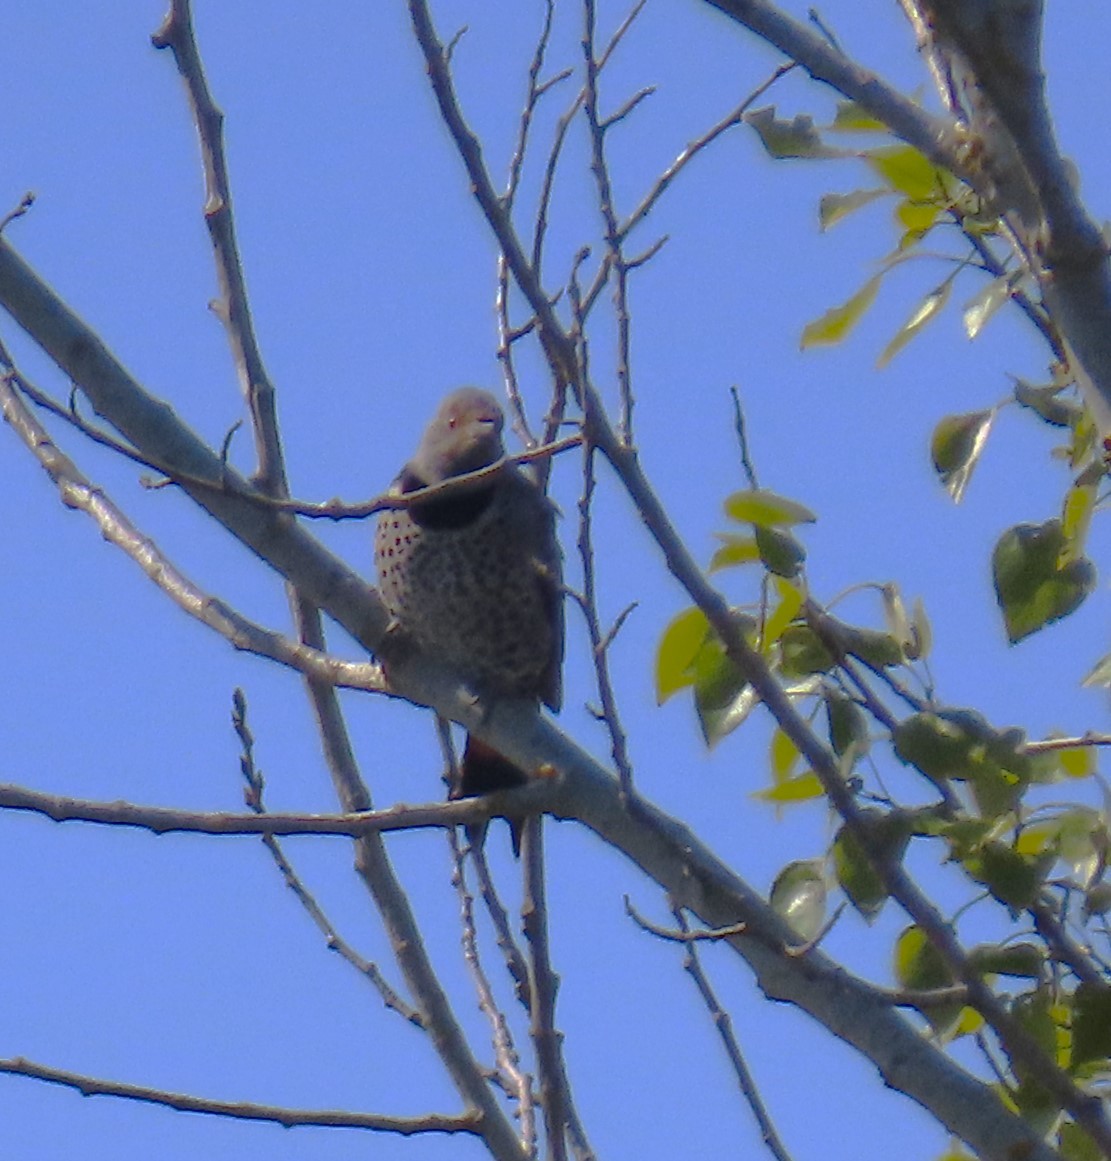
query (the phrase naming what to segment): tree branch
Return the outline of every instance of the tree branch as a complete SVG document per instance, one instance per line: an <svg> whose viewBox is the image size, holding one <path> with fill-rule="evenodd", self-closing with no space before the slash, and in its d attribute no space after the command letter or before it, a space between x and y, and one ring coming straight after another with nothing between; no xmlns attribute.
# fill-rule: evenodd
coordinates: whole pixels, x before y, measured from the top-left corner
<svg viewBox="0 0 1111 1161"><path fill-rule="evenodd" d="M430 1114L419 1117L400 1117L340 1110L306 1110L244 1102L230 1102L198 1097L145 1086L112 1081L46 1066L20 1057L0 1059L0 1073L22 1076L74 1089L84 1096L104 1095L158 1105L184 1112L198 1113L234 1119L272 1122L287 1128L302 1126L353 1128L410 1136L431 1133L463 1133L479 1135L480 1116L475 1112L458 1115Z"/></svg>

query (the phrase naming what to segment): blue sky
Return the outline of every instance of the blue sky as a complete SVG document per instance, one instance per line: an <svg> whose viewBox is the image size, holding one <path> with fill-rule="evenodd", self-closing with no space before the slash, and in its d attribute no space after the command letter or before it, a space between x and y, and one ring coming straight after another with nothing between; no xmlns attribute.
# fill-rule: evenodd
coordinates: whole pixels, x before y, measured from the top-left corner
<svg viewBox="0 0 1111 1161"><path fill-rule="evenodd" d="M857 162L771 163L748 130L734 131L695 162L640 229L645 246L664 233L671 241L632 284L637 433L644 464L695 554L709 561L725 495L741 485L728 389L740 387L761 482L809 504L821 518L806 534L812 589L824 600L859 580L895 581L924 600L935 630L934 672L942 698L1032 731L1107 729L1107 699L1078 682L1108 646L1105 586L1069 621L1010 650L993 606L987 560L1003 528L1055 515L1067 480L1046 430L1012 409L1005 410L963 505L954 508L929 470L928 435L941 415L992 405L1009 391L1008 373L1043 380L1047 355L1019 318L998 317L975 344L962 335L958 308L980 285L969 274L945 315L882 372L875 356L947 267L923 260L896 271L860 328L842 348L798 353L801 327L857 289L896 240L887 207L876 205L824 235L817 230L817 197L869 184ZM464 381L499 386L493 305L495 252L434 107L402 3L304 5L197 2L197 32L226 129L239 233L259 337L276 386L293 491L304 499L365 498L386 488L443 392ZM0 1055L225 1099L409 1113L458 1107L430 1048L325 946L256 842L113 831L0 816L2 904ZM0 439L0 516L8 541L2 580L4 779L60 794L220 810L242 804L230 691L244 687L271 809L328 810L334 805L298 680L269 663L243 656L174 607L81 516L64 510L39 467L9 434ZM162 14L157 3L71 5L45 0L6 13L0 213L34 189L37 205L5 235L149 388L215 445L243 412L221 330L205 305L215 294L195 140L172 60L148 45ZM675 950L631 928L621 898L665 917L659 892L582 831L551 826L552 943L563 981L559 1010L580 1109L599 1155L617 1159L759 1149L758 1137ZM654 706L651 663L662 627L687 603L605 469L598 504L602 608L609 618L638 602L611 655L639 786L764 890L784 863L823 851L831 825L818 805L779 819L750 796L765 780L769 723L758 718L707 756L685 700ZM707 957L769 1106L795 1156L932 1158L945 1138L912 1104L884 1090L870 1067L793 1011L764 1001L737 959L721 949ZM232 1124L0 1078L0 1144L9 1157L118 1159L268 1156L280 1161L478 1156L468 1143ZM695 0L651 2L604 80L603 105L612 110L644 84L658 89L611 139L617 202L626 212L677 152L767 77L778 58ZM196 582L260 622L287 627L282 583L172 490L143 491L128 465L62 431L62 446ZM454 56L461 99L496 175L505 174L541 5L452 1L436 7L441 34L469 26ZM1107 215L1111 172L1096 105L1111 35L1107 6L1077 2L1049 8L1045 58L1058 130L1096 217ZM433 799L440 793L438 748L427 713L345 694L350 727L378 804ZM479 1050L489 1042L465 980L445 841L425 833L393 838L390 848ZM380 927L354 877L342 839L290 841L288 851L345 937L394 976ZM894 4L830 0L821 11L847 50L908 91L925 91L926 78ZM579 246L600 237L579 133L555 199L548 284L557 285ZM564 727L602 758L608 743L582 705L593 698L584 628L570 609ZM830 935L829 951L884 983L896 913L869 929L851 915ZM830 117L832 95L791 76L768 97L786 113ZM370 573L370 527L351 523L312 529L357 568ZM28 376L64 400L68 385L2 322ZM579 470L570 456L554 472L570 555ZM550 56L552 69L578 63L578 14L565 9ZM615 400L605 326L595 335L594 368L604 396ZM542 111L540 141L572 95L568 85ZM511 897L515 872L497 833L498 867ZM525 393L537 415L547 386L538 372ZM1090 552L1106 560L1109 537L1097 521ZM625 6L602 5L602 31L614 28ZM249 471L250 440L239 437L232 458ZM943 900L953 885L924 860ZM879 613L860 598L846 608L862 619ZM726 576L734 600L752 595ZM357 656L339 632L332 648Z"/></svg>

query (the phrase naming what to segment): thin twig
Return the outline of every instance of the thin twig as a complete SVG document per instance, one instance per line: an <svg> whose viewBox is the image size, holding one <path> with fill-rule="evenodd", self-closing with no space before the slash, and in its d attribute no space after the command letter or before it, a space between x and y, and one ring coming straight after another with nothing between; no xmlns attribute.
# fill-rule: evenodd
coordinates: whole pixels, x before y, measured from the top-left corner
<svg viewBox="0 0 1111 1161"><path fill-rule="evenodd" d="M331 685L385 693L387 688L381 666L372 662L352 663L335 658L253 623L219 599L208 594L177 569L152 541L141 533L103 491L91 483L59 448L22 402L8 378L0 374L0 412L52 479L65 506L85 512L96 524L106 540L123 550L164 593L189 615L221 634L234 648L269 659L315 677Z"/></svg>
<svg viewBox="0 0 1111 1161"><path fill-rule="evenodd" d="M516 997L528 1012L530 1000L528 990L528 969L526 960L511 930L508 914L494 883L486 853L485 844L472 844L470 855L476 874L480 894L494 930L496 944L503 957L508 974L513 981Z"/></svg>
<svg viewBox="0 0 1111 1161"><path fill-rule="evenodd" d="M581 603L591 643L596 682L601 703L602 717L610 736L611 750L624 795L633 795L633 770L628 751L627 736L622 723L609 667L608 648L628 611L622 616L610 634L603 635L598 611L593 536L593 500L596 481L593 449L586 446L583 457L583 490L578 504L579 514L578 547L583 576L583 588Z"/></svg>
<svg viewBox="0 0 1111 1161"><path fill-rule="evenodd" d="M6 213L0 220L0 235L4 231L11 222L21 217L31 209L35 200L35 196L33 192L27 191L14 208Z"/></svg>
<svg viewBox="0 0 1111 1161"><path fill-rule="evenodd" d="M694 982L718 1032L738 1082L739 1087L757 1122L763 1141L776 1161L792 1161L772 1121L758 1089L755 1079L744 1058L729 1015L721 1005L702 966L696 942L688 941L682 965ZM687 932L688 926L684 910L675 906L673 913L680 932Z"/></svg>
<svg viewBox="0 0 1111 1161"><path fill-rule="evenodd" d="M657 924L643 916L632 904L630 897L626 895L623 900L626 914L644 931L667 941L687 944L697 942L716 942L751 933L748 923L741 922L710 930L706 929L691 930L687 924L676 928L667 928Z"/></svg>
<svg viewBox="0 0 1111 1161"><path fill-rule="evenodd" d="M362 956L341 936L289 861L279 840L273 833L267 833L260 837L287 885L326 940L327 947L337 953L375 987L386 1007L396 1012L415 1026L425 1028L424 1017L419 1011L402 999L399 993L387 982L378 965ZM241 745L240 770L246 783L245 800L250 809L262 817L267 813L264 801L265 780L254 759L254 738L247 722L247 702L242 690L237 688L233 695L232 724Z"/></svg>
<svg viewBox="0 0 1111 1161"><path fill-rule="evenodd" d="M688 143L671 164L659 176L637 206L620 225L618 233L623 241L651 211L669 187L690 162L730 129L742 124L745 113L783 76L798 66L792 61L776 68L770 77L749 94L738 106L698 138Z"/></svg>
<svg viewBox="0 0 1111 1161"><path fill-rule="evenodd" d="M566 1161L568 1136L576 1156L582 1161L594 1156L575 1108L562 1051L562 1035L555 1024L555 1007L559 980L551 964L549 940L543 845L543 818L538 815L526 819L523 832L524 895L522 905L522 923L529 950L528 963L530 1030L538 1067L540 1100L544 1115L548 1154L552 1161Z"/></svg>
<svg viewBox="0 0 1111 1161"><path fill-rule="evenodd" d="M499 1084L515 1100L520 1127L521 1145L529 1156L536 1156L536 1127L532 1077L523 1069L505 1013L496 1001L489 977L481 960L474 910L474 899L467 884L465 871L466 853L459 839L459 832L453 829L448 835L451 846L453 867L452 882L459 900L463 957L477 994L479 1009L490 1023L495 1062L499 1073Z"/></svg>
<svg viewBox="0 0 1111 1161"><path fill-rule="evenodd" d="M351 1128L394 1133L407 1136L430 1133L479 1133L479 1113L467 1113L456 1115L430 1114L419 1117L397 1117L340 1110L307 1110L245 1102L231 1102L199 1097L145 1086L113 1081L43 1065L20 1057L0 1059L0 1073L23 1076L77 1090L84 1096L105 1095L163 1106L179 1111L205 1114L235 1119L272 1122L287 1128L305 1126Z"/></svg>
<svg viewBox="0 0 1111 1161"><path fill-rule="evenodd" d="M759 486L755 466L750 456L743 408L741 404L739 392L736 386L731 386L730 391L734 412L734 425L737 438L742 470L749 487L754 490L758 490Z"/></svg>
<svg viewBox="0 0 1111 1161"><path fill-rule="evenodd" d="M256 448L257 468L254 479L263 493L285 497L288 492L276 416L274 387L267 373L256 338L237 241L223 134L224 115L216 104L208 86L193 27L190 0L172 0L165 21L151 39L156 48L169 48L185 85L198 134L205 176L205 220L212 244L221 297L212 307L225 326L241 388L251 416Z"/></svg>
<svg viewBox="0 0 1111 1161"><path fill-rule="evenodd" d="M602 220L608 270L615 274L614 307L617 326L616 374L621 405L618 429L623 443L632 446L634 399L632 389L630 362L630 337L631 321L628 308L628 269L625 263L605 148L605 136L608 129L619 117L603 122L599 112L598 82L601 67L595 55L595 31L596 17L595 0L583 0L584 24L583 49L585 61L584 109L591 141L591 170L596 183L598 207ZM645 93L640 93L629 105L626 111L630 111Z"/></svg>

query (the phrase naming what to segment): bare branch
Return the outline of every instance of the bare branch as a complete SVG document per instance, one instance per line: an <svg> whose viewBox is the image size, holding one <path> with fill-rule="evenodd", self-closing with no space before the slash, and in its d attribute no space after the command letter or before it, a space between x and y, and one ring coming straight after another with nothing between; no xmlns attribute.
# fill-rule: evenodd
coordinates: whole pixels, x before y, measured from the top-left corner
<svg viewBox="0 0 1111 1161"><path fill-rule="evenodd" d="M17 810L44 815L57 822L75 821L148 830L156 834L182 832L212 835L302 835L363 837L390 831L425 829L448 829L462 825L481 823L499 815L498 805L514 804L513 813L541 808L551 792L542 782L492 796L419 806L400 805L379 811L357 810L336 814L198 812L166 807L142 806L122 801L102 802L46 793L0 782L0 810Z"/></svg>
<svg viewBox="0 0 1111 1161"><path fill-rule="evenodd" d="M532 1077L523 1070L506 1015L495 998L491 983L480 956L474 910L474 899L466 882L465 869L465 853L459 841L459 832L455 830L449 832L453 857L453 880L460 906L463 954L478 997L478 1007L490 1023L495 1062L499 1072L499 1084L516 1100L522 1147L529 1156L534 1156L536 1147L536 1127ZM477 841L482 842L485 830L478 830Z"/></svg>
<svg viewBox="0 0 1111 1161"><path fill-rule="evenodd" d="M729 1015L722 1007L702 966L695 940L686 943L683 966L693 980L718 1032L732 1067L742 1094L757 1121L763 1141L776 1161L792 1161L773 1123L757 1087L755 1079L744 1058ZM680 932L687 932L688 926L685 914L681 908L674 908L673 913Z"/></svg>
<svg viewBox="0 0 1111 1161"><path fill-rule="evenodd" d="M288 494L277 424L274 389L265 368L254 331L242 266L238 250L223 137L224 115L215 103L209 89L193 29L190 0L171 0L169 13L151 40L156 48L170 48L186 89L200 141L206 188L204 215L213 247L221 297L213 308L225 325L241 387L251 415L255 440L258 469L255 478L262 492L274 495Z"/></svg>
<svg viewBox="0 0 1111 1161"><path fill-rule="evenodd" d="M429 1114L419 1117L398 1117L341 1110L306 1110L244 1102L230 1102L198 1097L149 1087L113 1081L50 1067L20 1057L0 1059L0 1073L24 1076L77 1090L84 1096L110 1096L163 1106L178 1111L205 1114L233 1119L272 1122L287 1128L302 1126L362 1129L408 1136L431 1133L466 1133L478 1135L480 1118L476 1112L457 1115Z"/></svg>
<svg viewBox="0 0 1111 1161"><path fill-rule="evenodd" d="M730 113L701 136L687 145L674 161L659 177L640 203L621 225L618 231L619 236L623 241L649 213L669 187L690 162L727 131L743 122L744 113L782 77L796 67L794 61L777 68L768 79L759 86Z"/></svg>
<svg viewBox="0 0 1111 1161"><path fill-rule="evenodd" d="M270 833L262 835L262 840L288 887L325 938L328 948L336 952L374 986L387 1007L418 1027L425 1028L423 1015L405 1001L387 981L377 965L359 954L338 932L285 855L284 849L276 836ZM233 695L232 723L241 745L240 770L247 784L245 798L249 807L259 815L266 814L263 796L265 785L264 779L254 760L254 739L246 720L247 704L242 690L236 689Z"/></svg>
<svg viewBox="0 0 1111 1161"><path fill-rule="evenodd" d="M578 546L583 575L583 591L580 606L584 614L591 643L596 682L602 709L602 717L610 736L612 755L624 794L633 794L633 770L628 751L627 736L622 724L609 668L608 648L628 610L622 616L609 635L603 635L598 610L592 523L595 470L593 448L585 447L583 459L583 490L579 502L579 529Z"/></svg>
<svg viewBox="0 0 1111 1161"><path fill-rule="evenodd" d="M543 819L538 816L526 819L523 835L524 893L522 916L524 933L529 946L528 966L530 1030L538 1063L540 1098L544 1114L549 1157L554 1161L566 1161L567 1135L577 1157L582 1161L595 1157L575 1108L562 1052L562 1035L555 1024L555 1006L559 980L551 966L543 846Z"/></svg>
<svg viewBox="0 0 1111 1161"><path fill-rule="evenodd" d="M634 404L629 357L631 322L628 307L628 268L625 262L605 150L605 136L607 129L633 108L648 91L642 91L618 114L605 123L600 116L598 102L598 79L602 68L595 55L595 0L583 0L585 28L583 39L585 66L584 107L591 140L591 170L596 184L607 259L603 269L615 275L614 304L617 328L616 374L621 405L621 410L618 428L622 442L631 446L633 439L633 416Z"/></svg>
<svg viewBox="0 0 1111 1161"><path fill-rule="evenodd" d="M149 538L145 537L100 489L91 484L54 442L18 399L8 378L0 375L0 412L49 474L67 507L78 509L91 516L107 540L123 550L178 606L225 638L237 649L273 660L304 673L311 673L328 684L383 693L387 689L380 665L371 662L353 663L329 656L255 624L218 599L205 593L174 566Z"/></svg>

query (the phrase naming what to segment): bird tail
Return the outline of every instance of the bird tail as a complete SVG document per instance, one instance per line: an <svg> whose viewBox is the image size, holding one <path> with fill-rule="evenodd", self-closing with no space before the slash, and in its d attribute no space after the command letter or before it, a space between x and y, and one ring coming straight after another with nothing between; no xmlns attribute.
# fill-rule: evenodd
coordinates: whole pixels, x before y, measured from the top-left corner
<svg viewBox="0 0 1111 1161"><path fill-rule="evenodd" d="M525 785L528 780L527 775L498 751L468 733L460 768L460 778L458 786L452 792L451 798L473 797ZM514 854L519 857L521 844L520 821L510 819L509 823Z"/></svg>

